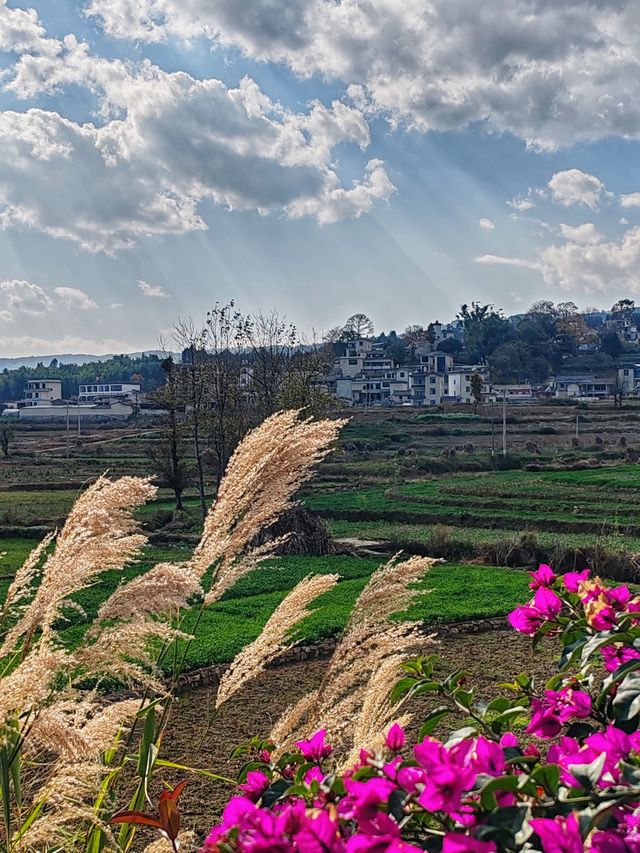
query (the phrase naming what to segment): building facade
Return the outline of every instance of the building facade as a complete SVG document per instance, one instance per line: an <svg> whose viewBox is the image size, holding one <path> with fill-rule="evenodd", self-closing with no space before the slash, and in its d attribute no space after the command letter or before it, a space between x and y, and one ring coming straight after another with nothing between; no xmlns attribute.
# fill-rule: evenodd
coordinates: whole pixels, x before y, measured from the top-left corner
<svg viewBox="0 0 640 853"><path fill-rule="evenodd" d="M24 408L47 405L51 405L55 401L62 400L62 381L57 379L37 379L27 381L23 400L18 403L19 407Z"/></svg>

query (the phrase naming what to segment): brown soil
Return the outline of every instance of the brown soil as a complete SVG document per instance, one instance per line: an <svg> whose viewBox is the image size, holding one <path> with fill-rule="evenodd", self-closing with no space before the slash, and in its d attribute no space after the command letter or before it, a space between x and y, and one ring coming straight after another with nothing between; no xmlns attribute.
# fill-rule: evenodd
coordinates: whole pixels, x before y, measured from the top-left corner
<svg viewBox="0 0 640 853"><path fill-rule="evenodd" d="M214 689L203 688L184 695L177 702L164 742L163 757L193 767L203 768L233 778L239 765L228 758L234 747L256 735L267 736L273 723L288 705L316 686L326 665L326 660L290 664L269 670L250 684L214 718L213 711ZM462 668L468 673L468 685L475 685L478 698L494 697L499 682L513 679L516 674L525 671L544 680L555 670L552 646L543 647L533 654L530 641L509 631L494 631L479 635L461 636L444 639L436 649L425 647L425 653L438 652L441 659L439 667L443 674ZM217 818L233 790L232 786L202 777L175 772L166 775L166 781L172 784L189 775L189 783L182 800L183 827L195 829L201 836ZM429 708L429 702L414 707L419 722L420 712ZM451 724L454 728L458 722L452 718Z"/></svg>

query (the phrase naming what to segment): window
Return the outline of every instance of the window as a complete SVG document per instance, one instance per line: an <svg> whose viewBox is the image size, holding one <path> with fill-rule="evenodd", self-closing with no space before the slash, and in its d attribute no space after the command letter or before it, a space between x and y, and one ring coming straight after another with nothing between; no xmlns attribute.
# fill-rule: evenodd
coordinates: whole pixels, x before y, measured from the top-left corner
<svg viewBox="0 0 640 853"><path fill-rule="evenodd" d="M354 366L358 364L358 359L356 358L349 358L349 360L348 362L350 366Z"/></svg>

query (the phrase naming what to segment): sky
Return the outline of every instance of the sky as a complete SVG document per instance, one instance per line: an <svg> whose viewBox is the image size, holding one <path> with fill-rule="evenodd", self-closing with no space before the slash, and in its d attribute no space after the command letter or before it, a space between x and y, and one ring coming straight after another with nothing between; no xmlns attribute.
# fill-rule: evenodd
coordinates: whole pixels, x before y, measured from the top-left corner
<svg viewBox="0 0 640 853"><path fill-rule="evenodd" d="M156 348L179 316L201 320L215 303L233 299L244 312L276 309L308 336L333 327L355 312L366 312L380 331L453 318L463 302L491 302L510 313L522 312L536 299L573 300L580 306L608 307L620 297L638 297L640 282L640 6L630 0L252 0L0 0L0 357L75 352L106 353Z"/></svg>

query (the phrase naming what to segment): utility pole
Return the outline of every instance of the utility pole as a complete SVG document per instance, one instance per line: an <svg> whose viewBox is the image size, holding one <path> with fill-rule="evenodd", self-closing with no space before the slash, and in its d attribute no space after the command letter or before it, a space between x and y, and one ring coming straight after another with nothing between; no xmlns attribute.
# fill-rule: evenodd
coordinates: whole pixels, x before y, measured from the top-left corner
<svg viewBox="0 0 640 853"><path fill-rule="evenodd" d="M66 401L66 458L69 459L70 455L69 430L70 426L69 419L69 403L70 402Z"/></svg>
<svg viewBox="0 0 640 853"><path fill-rule="evenodd" d="M491 455L493 459L495 455L495 433L494 410L494 398L492 397L490 402L491 404Z"/></svg>
<svg viewBox="0 0 640 853"><path fill-rule="evenodd" d="M77 428L78 438L80 438L81 434L81 426L80 411L80 407L78 403L77 408Z"/></svg>
<svg viewBox="0 0 640 853"><path fill-rule="evenodd" d="M503 388L503 414L502 435L503 453L503 457L507 457L507 441L506 418L506 392Z"/></svg>
<svg viewBox="0 0 640 853"><path fill-rule="evenodd" d="M575 435L576 439L579 439L579 414L576 415L576 420Z"/></svg>

